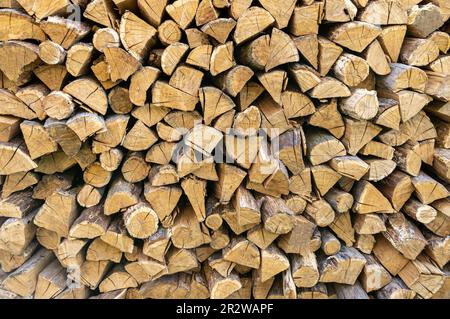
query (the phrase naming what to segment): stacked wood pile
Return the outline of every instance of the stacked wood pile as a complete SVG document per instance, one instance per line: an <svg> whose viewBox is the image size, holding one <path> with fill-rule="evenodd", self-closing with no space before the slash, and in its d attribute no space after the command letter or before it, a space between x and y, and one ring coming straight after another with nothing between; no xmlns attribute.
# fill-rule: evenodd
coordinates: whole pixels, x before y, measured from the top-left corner
<svg viewBox="0 0 450 319"><path fill-rule="evenodd" d="M450 164L450 5L448 0L102 0L0 0L0 173L2 189L0 204L0 298L381 298L450 298L450 204L449 200Z"/></svg>

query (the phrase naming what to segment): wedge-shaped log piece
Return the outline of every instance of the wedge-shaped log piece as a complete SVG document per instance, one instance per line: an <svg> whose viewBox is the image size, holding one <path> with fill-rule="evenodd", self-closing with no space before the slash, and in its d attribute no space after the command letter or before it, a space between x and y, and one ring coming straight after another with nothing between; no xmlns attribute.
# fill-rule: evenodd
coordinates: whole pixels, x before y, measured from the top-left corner
<svg viewBox="0 0 450 319"><path fill-rule="evenodd" d="M352 1L348 2L343 0L333 0L331 1L326 1L324 5L324 20L332 22L345 22L350 21L354 19L357 13L357 8ZM362 2L366 4L367 0Z"/></svg>
<svg viewBox="0 0 450 319"><path fill-rule="evenodd" d="M169 274L182 272L186 272L192 270L198 269L199 265L195 254L193 250L181 249L175 248L171 248L167 254L167 271Z"/></svg>
<svg viewBox="0 0 450 319"><path fill-rule="evenodd" d="M216 82L221 89L225 92L233 97L235 97L242 91L249 80L253 77L254 73L251 68L244 65L237 65L223 73L217 78Z"/></svg>
<svg viewBox="0 0 450 319"><path fill-rule="evenodd" d="M210 62L213 49L213 46L208 44L203 44L191 50L189 54L186 59L186 63L190 65L196 66L204 70L209 71L210 66Z"/></svg>
<svg viewBox="0 0 450 319"><path fill-rule="evenodd" d="M43 31L48 35L53 42L57 43L67 50L89 33L90 29L88 25L83 22L75 21L58 16L50 16L45 20L40 22L40 26Z"/></svg>
<svg viewBox="0 0 450 319"><path fill-rule="evenodd" d="M138 0L137 3L139 9L142 14L147 22L149 22L152 26L157 27L161 24L162 17L166 6L168 1L166 0L159 1L155 0Z"/></svg>
<svg viewBox="0 0 450 319"><path fill-rule="evenodd" d="M426 105L432 101L432 98L425 94L412 91L408 90L401 90L395 93L389 90L380 90L379 95L384 98L393 99L399 103L399 108L402 121L405 122L409 120L419 113ZM382 86L383 82L380 82Z"/></svg>
<svg viewBox="0 0 450 319"><path fill-rule="evenodd" d="M209 233L206 227L202 224L197 222L197 219L194 211L191 206L186 206L180 210L180 212L175 218L174 223L172 229L172 242L175 247L180 248L189 249L196 248L211 241Z"/></svg>
<svg viewBox="0 0 450 319"><path fill-rule="evenodd" d="M420 38L424 38L431 34L434 31L440 28L445 22L440 6L438 6L432 3L428 3L428 4L420 6L416 6L411 9L408 13L408 34Z"/></svg>
<svg viewBox="0 0 450 319"><path fill-rule="evenodd" d="M231 18L218 18L210 21L201 28L201 30L203 33L212 37L220 43L223 44L226 42L230 34L236 25L236 21Z"/></svg>
<svg viewBox="0 0 450 319"><path fill-rule="evenodd" d="M158 141L158 137L154 131L146 126L143 122L139 120L135 124L128 132L124 138L122 142L122 146L131 151L143 151L148 149Z"/></svg>
<svg viewBox="0 0 450 319"><path fill-rule="evenodd" d="M319 50L319 57L318 55L319 63L319 68L318 70L321 76L326 76L332 67L343 51L343 49L332 41L329 40L323 37L319 36L318 38Z"/></svg>
<svg viewBox="0 0 450 319"><path fill-rule="evenodd" d="M169 85L167 82L157 81L154 85L152 91L152 102L156 105L184 111L193 111L195 108L195 106L198 102L198 96L193 96Z"/></svg>
<svg viewBox="0 0 450 319"><path fill-rule="evenodd" d="M261 5L274 17L275 21L275 26L280 29L287 27L291 16L295 7L295 1L289 0L291 1L285 2L262 0Z"/></svg>
<svg viewBox="0 0 450 319"><path fill-rule="evenodd" d="M358 277L362 271L366 262L366 260L362 254L358 252L355 248L343 246L340 252L335 255L327 257L323 256L319 256L318 263L320 274L319 282L332 282L350 285L354 285Z"/></svg>
<svg viewBox="0 0 450 319"><path fill-rule="evenodd" d="M45 123L44 127L47 131L52 139L61 147L64 153L68 156L73 157L78 154L82 146L81 142L78 137L73 130L70 129L64 121L49 120Z"/></svg>
<svg viewBox="0 0 450 319"><path fill-rule="evenodd" d="M259 205L257 203L251 192L246 189L242 184L237 190L234 195L232 203L237 213L238 222L240 225L257 224L261 221L261 217Z"/></svg>
<svg viewBox="0 0 450 319"><path fill-rule="evenodd" d="M370 167L362 160L356 156L343 156L339 157L334 157L330 162L330 166L341 175L348 177L355 180L359 180L368 172Z"/></svg>
<svg viewBox="0 0 450 319"><path fill-rule="evenodd" d="M265 249L271 245L279 235L277 234L272 233L266 230L263 226L259 225L251 229L247 232L247 239L253 243L261 249Z"/></svg>
<svg viewBox="0 0 450 319"><path fill-rule="evenodd" d="M29 187L34 185L38 183L39 179L37 174L29 171L30 172L21 172L10 175L7 175L4 181L2 189L2 198L5 199L9 197L13 194L20 191L25 190Z"/></svg>
<svg viewBox="0 0 450 319"><path fill-rule="evenodd" d="M17 40L24 40L31 39L40 41L44 41L46 37L44 33L41 29L38 23L37 23L29 16L17 10L13 9L1 9L0 14L0 23L6 27L0 34L0 41Z"/></svg>
<svg viewBox="0 0 450 319"><path fill-rule="evenodd" d="M2 286L8 290L20 296L25 297L30 297L35 291L38 279L38 277L41 272L54 258L53 252L49 250L42 248L35 253L31 258L15 271L9 274L9 276L2 282Z"/></svg>
<svg viewBox="0 0 450 319"><path fill-rule="evenodd" d="M78 216L78 210L76 200L77 189L75 188L67 191L60 190L54 193L47 198L43 206L39 210L34 220L34 222L37 226L42 227L57 233L61 236L67 237L71 226L73 222ZM59 213L57 215L53 214L55 210Z"/></svg>
<svg viewBox="0 0 450 319"><path fill-rule="evenodd" d="M257 101L256 105L259 109L261 113L261 126L265 131L270 138L274 138L287 131L292 127L288 120L283 108L278 104L267 94L266 94Z"/></svg>
<svg viewBox="0 0 450 319"><path fill-rule="evenodd" d="M275 151L274 155L294 174L299 174L305 167L303 159L302 138L300 130L290 130L282 134L271 142L278 145L278 151Z"/></svg>
<svg viewBox="0 0 450 319"><path fill-rule="evenodd" d="M264 70L268 71L280 65L292 62L296 62L299 61L299 56L298 51L295 45L290 36L278 29L274 28L271 35L270 42L268 60Z"/></svg>
<svg viewBox="0 0 450 319"><path fill-rule="evenodd" d="M340 105L340 110L346 115L358 120L369 120L373 118L378 114L379 108L379 104L376 91L369 91L365 89L355 89L351 91L351 96L348 97L341 100Z"/></svg>
<svg viewBox="0 0 450 319"><path fill-rule="evenodd" d="M0 143L0 152L1 156L0 165L0 174L5 175L9 175L20 172L26 172L31 170L37 167L37 165L31 158L28 154L24 145L23 141L17 140L12 140L11 142L5 143Z"/></svg>
<svg viewBox="0 0 450 319"><path fill-rule="evenodd" d="M395 210L399 211L405 203L411 196L414 191L414 188L410 176L400 171L396 170L385 179L380 181L378 189L389 199L393 206Z"/></svg>
<svg viewBox="0 0 450 319"><path fill-rule="evenodd" d="M296 6L292 14L292 18L289 24L289 29L290 33L296 36L303 36L307 35L316 34L319 32L319 25L322 19L323 11L323 3L314 3L308 0L307 5L300 6ZM294 7L295 3L291 6ZM282 5L279 7L283 7Z"/></svg>
<svg viewBox="0 0 450 319"><path fill-rule="evenodd" d="M406 38L402 47L400 54L400 61L406 64L414 66L423 66L428 64L434 61L438 57L439 53L439 49L435 42L430 39Z"/></svg>
<svg viewBox="0 0 450 319"><path fill-rule="evenodd" d="M237 21L236 28L234 34L234 39L237 45L241 44L243 42L252 38L273 24L275 20L270 14L270 13L263 9L258 7L250 7L244 11Z"/></svg>
<svg viewBox="0 0 450 319"><path fill-rule="evenodd" d="M206 155L210 155L222 139L222 134L217 130L211 127L204 125L196 125L188 134L185 138L187 145L200 152Z"/></svg>
<svg viewBox="0 0 450 319"><path fill-rule="evenodd" d="M329 103L323 104L320 106L314 114L312 114L308 121L309 124L314 126L323 128L329 131L334 137L339 138L343 136L345 131L345 127L343 119L340 113L337 108L337 103L336 99L332 99Z"/></svg>
<svg viewBox="0 0 450 319"><path fill-rule="evenodd" d="M408 287L425 299L429 299L440 289L444 282L444 274L430 258L424 255L420 255L416 260L412 260L400 271L399 276L405 283Z"/></svg>
<svg viewBox="0 0 450 319"><path fill-rule="evenodd" d="M122 251L115 247L110 245L104 241L100 238L95 238L90 244L87 250L86 257L86 262L94 262L111 261L117 263L121 260L123 255Z"/></svg>
<svg viewBox="0 0 450 319"><path fill-rule="evenodd" d="M368 143L376 136L381 132L381 128L371 122L365 121L360 121L349 118L345 118L345 133L342 142L345 146L348 153L352 155L356 155L358 151Z"/></svg>
<svg viewBox="0 0 450 319"><path fill-rule="evenodd" d="M149 52L149 50L153 45L155 41L157 31L155 28L148 24L133 13L131 12L126 12L121 16L120 29L120 37L125 49L138 60L142 60L146 58Z"/></svg>
<svg viewBox="0 0 450 319"><path fill-rule="evenodd" d="M322 78L320 83L315 86L309 93L310 96L317 99L325 99L341 97L347 97L351 96L351 92L347 86L343 83L331 77Z"/></svg>
<svg viewBox="0 0 450 319"><path fill-rule="evenodd" d="M390 1L385 1L375 1L371 2L364 8L360 14L360 21L361 21L377 25L398 25L407 24L408 20L408 16L406 11L402 8L402 2Z"/></svg>
<svg viewBox="0 0 450 319"><path fill-rule="evenodd" d="M396 63L398 60L402 46L403 40L406 34L407 29L407 25L396 25L392 26L388 26L383 28L381 33L378 38L379 42L387 56L389 56L391 62Z"/></svg>
<svg viewBox="0 0 450 319"><path fill-rule="evenodd" d="M419 175L412 178L412 182L415 190L415 193L420 201L424 204L428 204L432 203L437 200L445 198L449 196L449 191L440 183L422 171L421 171Z"/></svg>
<svg viewBox="0 0 450 319"><path fill-rule="evenodd" d="M204 271L206 279L207 280L211 299L223 299L229 296L240 289L241 289L242 285L241 281L238 275L233 271L229 276L225 277L221 276L218 272L208 266L209 267L205 267Z"/></svg>
<svg viewBox="0 0 450 319"><path fill-rule="evenodd" d="M272 245L267 248L261 251L261 266L258 270L260 273L260 278L261 282L265 282L271 278L289 268L289 261L285 254L275 245Z"/></svg>
<svg viewBox="0 0 450 319"><path fill-rule="evenodd" d="M92 239L98 237L102 235L106 232L110 222L110 218L103 214L103 205L99 205L83 210L80 215L73 223L70 229L69 235L74 238L85 238Z"/></svg>
<svg viewBox="0 0 450 319"><path fill-rule="evenodd" d="M403 268L410 261L402 255L397 249L393 247L389 241L382 235L380 234L375 237L376 238L376 242L373 248L373 254L384 267L389 271L392 276L396 276Z"/></svg>
<svg viewBox="0 0 450 319"><path fill-rule="evenodd" d="M353 51L361 52L381 33L381 29L375 25L364 22L357 21L353 22L348 22L334 28L330 31L329 38L332 41Z"/></svg>
<svg viewBox="0 0 450 319"><path fill-rule="evenodd" d="M52 261L39 275L36 286L36 290L34 294L34 299L53 299L66 288L67 280L66 271L57 260Z"/></svg>
<svg viewBox="0 0 450 319"><path fill-rule="evenodd" d="M170 238L171 234L167 229L160 227L156 233L144 241L144 244L142 249L144 254L158 261L163 262L165 261L165 257L166 253L169 248L170 244Z"/></svg>
<svg viewBox="0 0 450 319"><path fill-rule="evenodd" d="M135 73L139 68L141 66L138 60L126 51L120 48L111 47L104 49L105 59L108 64L108 68L112 82L116 81L121 80L127 81L129 77Z"/></svg>
<svg viewBox="0 0 450 319"><path fill-rule="evenodd" d="M355 55L347 53L343 53L338 59L334 65L333 70L336 77L345 84L349 86L355 86L359 84L365 80L369 75L370 68L368 63L363 59Z"/></svg>
<svg viewBox="0 0 450 319"><path fill-rule="evenodd" d="M421 252L425 247L427 242L417 227L405 218L403 214L399 213L388 217L388 220L386 224L386 231L382 233L394 247L404 255L407 259L414 260Z"/></svg>
<svg viewBox="0 0 450 319"><path fill-rule="evenodd" d="M373 42L369 44L363 52L363 56L375 74L380 75L386 75L390 73L391 69L387 58L378 40L374 40Z"/></svg>
<svg viewBox="0 0 450 319"><path fill-rule="evenodd" d="M319 43L318 38L316 34L309 34L294 38L293 40L297 48L303 57L310 63L313 68L317 70L319 61L318 62L319 56Z"/></svg>
<svg viewBox="0 0 450 319"><path fill-rule="evenodd" d="M335 217L335 212L329 203L323 199L317 199L319 200L314 200L310 203L308 203L305 210L306 214L310 216L319 227L325 227L330 225L334 221Z"/></svg>
<svg viewBox="0 0 450 319"><path fill-rule="evenodd" d="M234 48L233 43L234 42L230 41L226 43L219 45L212 50L211 59L209 69L211 75L215 76L232 68L236 63L234 60Z"/></svg>
<svg viewBox="0 0 450 319"><path fill-rule="evenodd" d="M199 0L178 0L173 3L166 6L165 10L180 27L182 30L186 29L193 20L196 14L199 4Z"/></svg>
<svg viewBox="0 0 450 319"><path fill-rule="evenodd" d="M147 66L137 71L131 78L129 90L129 97L131 102L136 105L140 106L144 106L146 101L147 95L147 91L156 80L161 72L157 69L153 67Z"/></svg>
<svg viewBox="0 0 450 319"><path fill-rule="evenodd" d="M393 158L394 154L394 148L388 145L375 141L371 141L362 148L359 152L359 154L369 156L373 156L384 159L390 160Z"/></svg>
<svg viewBox="0 0 450 319"><path fill-rule="evenodd" d="M313 88L319 84L321 80L320 75L317 71L310 67L302 64L295 63L291 65L289 70L291 75L294 79L302 92L305 92Z"/></svg>
<svg viewBox="0 0 450 319"><path fill-rule="evenodd" d="M389 75L380 77L380 79L376 84L382 87L386 88L395 92L406 89L411 89L419 92L423 92L428 79L426 73L422 70L416 67L408 65L397 63L391 63L391 72Z"/></svg>
<svg viewBox="0 0 450 319"><path fill-rule="evenodd" d="M314 114L316 110L314 105L310 99L305 95L299 92L293 91L286 91L282 93L281 99L283 107L286 117L290 119L293 118L301 117L309 115Z"/></svg>
<svg viewBox="0 0 450 319"><path fill-rule="evenodd" d="M122 265L116 265L112 270L107 276L99 285L99 291L102 293L108 292L120 289L131 288L137 287L138 285L137 281L126 271Z"/></svg>
<svg viewBox="0 0 450 319"><path fill-rule="evenodd" d="M393 213L394 210L388 200L374 185L369 182L365 181L361 181L356 184L356 188L354 192L355 202L353 207L353 211L361 214L378 212L389 213Z"/></svg>
<svg viewBox="0 0 450 319"><path fill-rule="evenodd" d="M254 244L242 237L234 237L228 246L224 248L222 253L225 260L245 266L256 269L260 268L261 258L259 249Z"/></svg>
<svg viewBox="0 0 450 319"><path fill-rule="evenodd" d="M364 162L369 165L369 170L367 174L363 177L371 181L377 182L384 179L394 171L397 165L395 161L391 160L375 159L368 159Z"/></svg>
<svg viewBox="0 0 450 319"><path fill-rule="evenodd" d="M30 120L35 118L38 116L35 112L32 107L23 102L17 97L8 91L4 89L0 89L0 99L1 105L0 110L0 114L5 115L10 115L24 119ZM22 95L18 95L23 99Z"/></svg>
<svg viewBox="0 0 450 319"><path fill-rule="evenodd" d="M105 201L104 212L107 215L111 215L116 213L123 209L131 206L137 204L139 196L142 190L142 186L138 184L132 184L125 181L122 177L118 177L113 181L109 190Z"/></svg>
<svg viewBox="0 0 450 319"><path fill-rule="evenodd" d="M198 222L201 222L205 220L206 216L206 208L205 204L206 198L206 181L199 179L195 177L188 177L183 179L181 183L181 187L187 196L196 214Z"/></svg>
<svg viewBox="0 0 450 319"><path fill-rule="evenodd" d="M234 193L243 181L247 174L246 172L242 170L237 167L227 164L219 164L218 172L219 178L218 182L214 186L214 194L217 199L222 203L227 203L231 200Z"/></svg>
<svg viewBox="0 0 450 319"><path fill-rule="evenodd" d="M65 86L63 90L64 92L69 94L77 100L91 108L93 110L100 113L100 114L105 115L107 109L108 103L105 91L103 89L95 80L88 78L82 78L74 81Z"/></svg>
<svg viewBox="0 0 450 319"><path fill-rule="evenodd" d="M41 63L38 53L38 46L27 42L19 41L8 41L0 43L0 53L4 58L0 63L0 69L9 80L15 82L28 82L31 71ZM20 60L16 59L20 55Z"/></svg>
<svg viewBox="0 0 450 319"><path fill-rule="evenodd" d="M307 155L310 161L314 165L318 165L326 162L335 157L340 156L346 156L345 146L337 139L330 135L318 130L311 130L306 133Z"/></svg>
<svg viewBox="0 0 450 319"><path fill-rule="evenodd" d="M132 253L134 248L133 238L129 236L125 226L122 218L115 218L110 224L106 233L101 236L100 239L107 244L116 248L122 252L127 253Z"/></svg>
<svg viewBox="0 0 450 319"><path fill-rule="evenodd" d="M32 221L36 214L36 211L33 211L23 218L10 218L5 220L0 227L0 249L5 250L13 255L19 255L23 254L29 244L31 243L36 232L36 228Z"/></svg>
<svg viewBox="0 0 450 319"><path fill-rule="evenodd" d="M417 295L413 290L409 289L401 279L395 276L390 283L376 292L377 299L413 299Z"/></svg>
<svg viewBox="0 0 450 319"><path fill-rule="evenodd" d="M200 100L202 107L204 115L204 120L206 125L209 125L214 119L228 111L235 108L235 104L231 98L220 90L214 87L202 87L199 92Z"/></svg>
<svg viewBox="0 0 450 319"><path fill-rule="evenodd" d="M87 5L83 15L86 18L107 27L113 28L117 28L118 23L117 18L116 12L114 11L114 7L113 2L105 0L94 0Z"/></svg>
<svg viewBox="0 0 450 319"><path fill-rule="evenodd" d="M266 196L262 204L261 210L262 216L262 220L264 224L265 229L273 233L282 234L287 234L292 230L294 226L293 213L282 199Z"/></svg>

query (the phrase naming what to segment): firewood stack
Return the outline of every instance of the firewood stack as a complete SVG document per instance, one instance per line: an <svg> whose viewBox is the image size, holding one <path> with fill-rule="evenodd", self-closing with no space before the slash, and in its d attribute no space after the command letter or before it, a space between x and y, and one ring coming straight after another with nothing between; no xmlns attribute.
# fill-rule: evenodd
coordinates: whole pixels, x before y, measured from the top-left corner
<svg viewBox="0 0 450 319"><path fill-rule="evenodd" d="M0 169L2 193L0 204L0 298L301 298L450 298L450 288L450 110L450 5L448 0L175 0L0 0Z"/></svg>

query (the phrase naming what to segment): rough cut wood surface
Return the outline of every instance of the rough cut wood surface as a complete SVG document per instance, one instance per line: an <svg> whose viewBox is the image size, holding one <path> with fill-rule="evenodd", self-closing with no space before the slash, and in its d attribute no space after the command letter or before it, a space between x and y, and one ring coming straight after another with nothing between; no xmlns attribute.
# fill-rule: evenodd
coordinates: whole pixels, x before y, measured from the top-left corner
<svg viewBox="0 0 450 319"><path fill-rule="evenodd" d="M447 0L91 0L80 1L12 0L0 1L0 298L93 298L97 299L190 298L383 299L450 298L450 273L450 6Z"/></svg>

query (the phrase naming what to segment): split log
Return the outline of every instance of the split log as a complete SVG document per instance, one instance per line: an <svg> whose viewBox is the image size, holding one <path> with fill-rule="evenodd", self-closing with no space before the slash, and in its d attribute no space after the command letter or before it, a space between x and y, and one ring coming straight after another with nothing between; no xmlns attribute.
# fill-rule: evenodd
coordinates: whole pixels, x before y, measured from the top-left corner
<svg viewBox="0 0 450 319"><path fill-rule="evenodd" d="M402 280L398 277L394 277L392 281L384 287L379 290L376 294L378 299L414 299L416 293L408 288Z"/></svg>
<svg viewBox="0 0 450 319"><path fill-rule="evenodd" d="M421 255L415 260L410 261L399 273L400 278L404 281L407 286L423 298L428 299L442 287L444 281L443 272L426 256Z"/></svg>
<svg viewBox="0 0 450 319"><path fill-rule="evenodd" d="M54 258L54 256L52 252L43 248L35 253L31 258L20 267L9 275L2 283L3 287L16 294L23 297L29 297L35 292L38 279L39 275L44 268L51 263Z"/></svg>
<svg viewBox="0 0 450 319"><path fill-rule="evenodd" d="M319 256L318 264L320 273L320 282L332 282L350 285L354 285L366 262L365 258L354 248L344 246L338 254L325 258Z"/></svg>

